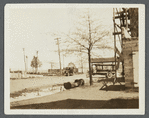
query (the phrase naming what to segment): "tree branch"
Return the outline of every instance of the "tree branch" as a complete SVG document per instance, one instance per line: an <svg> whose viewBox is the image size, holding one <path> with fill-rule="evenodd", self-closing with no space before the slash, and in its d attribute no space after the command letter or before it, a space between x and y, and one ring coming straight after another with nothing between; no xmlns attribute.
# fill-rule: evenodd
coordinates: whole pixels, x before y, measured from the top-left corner
<svg viewBox="0 0 149 118"><path fill-rule="evenodd" d="M105 33L102 37L100 37L96 40L94 40L94 43L93 41L91 46L93 47L95 43L96 43L102 39L104 39L102 38L109 34L109 32Z"/></svg>
<svg viewBox="0 0 149 118"><path fill-rule="evenodd" d="M73 38L66 34L64 34L76 43L81 46L85 48L85 49L89 49L84 45L83 45L77 40Z"/></svg>

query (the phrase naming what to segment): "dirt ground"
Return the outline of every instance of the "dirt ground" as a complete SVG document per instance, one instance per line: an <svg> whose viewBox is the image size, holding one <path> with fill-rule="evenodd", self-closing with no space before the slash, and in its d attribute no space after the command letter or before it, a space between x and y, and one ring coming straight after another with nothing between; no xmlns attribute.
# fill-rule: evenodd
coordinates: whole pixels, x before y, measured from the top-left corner
<svg viewBox="0 0 149 118"><path fill-rule="evenodd" d="M91 86L87 85L79 87L73 88L72 89L61 92L55 94L42 97L19 101L17 102L12 102L10 105L12 110L13 109L105 109L124 109L135 108L135 109L139 108L139 93L137 90L137 88L134 89L134 91L126 90L124 84L122 85L118 84L118 83L114 85L110 84L108 86L107 91L104 87L101 91L100 89L102 85L102 83L95 83Z"/></svg>
<svg viewBox="0 0 149 118"><path fill-rule="evenodd" d="M65 82L72 81L76 80L74 79L86 78L86 75L84 74L80 75L68 76L57 77L59 76L45 76L41 78L36 78L20 79L10 80L10 93L13 93L24 90L25 89L30 89L39 87L50 86L48 85L63 84Z"/></svg>

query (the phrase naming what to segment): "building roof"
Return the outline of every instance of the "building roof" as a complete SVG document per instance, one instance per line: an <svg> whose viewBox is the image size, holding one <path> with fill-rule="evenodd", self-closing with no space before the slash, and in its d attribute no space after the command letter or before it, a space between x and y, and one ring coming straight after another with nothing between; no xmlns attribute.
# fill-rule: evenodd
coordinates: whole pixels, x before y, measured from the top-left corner
<svg viewBox="0 0 149 118"><path fill-rule="evenodd" d="M109 62L115 62L115 59L114 57L110 58L91 58L91 63L96 63ZM119 60L117 59L116 59L117 62Z"/></svg>

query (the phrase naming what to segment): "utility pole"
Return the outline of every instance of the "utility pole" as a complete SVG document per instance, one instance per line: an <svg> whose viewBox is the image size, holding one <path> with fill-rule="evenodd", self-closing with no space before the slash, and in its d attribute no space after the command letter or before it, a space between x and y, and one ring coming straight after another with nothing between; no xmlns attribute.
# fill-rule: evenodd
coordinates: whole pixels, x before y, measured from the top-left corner
<svg viewBox="0 0 149 118"><path fill-rule="evenodd" d="M25 74L26 72L26 59L25 52L25 48L23 48L24 55L24 59L25 69Z"/></svg>
<svg viewBox="0 0 149 118"><path fill-rule="evenodd" d="M36 51L37 56L36 59L37 68L36 69L36 73L38 70L38 51Z"/></svg>
<svg viewBox="0 0 149 118"><path fill-rule="evenodd" d="M57 40L58 50L59 58L60 70L60 75L62 75L61 62L60 52L59 41L60 38L56 38L55 40Z"/></svg>
<svg viewBox="0 0 149 118"><path fill-rule="evenodd" d="M26 56L26 72L28 72L28 56Z"/></svg>
<svg viewBox="0 0 149 118"><path fill-rule="evenodd" d="M37 57L38 59L38 51L36 51Z"/></svg>

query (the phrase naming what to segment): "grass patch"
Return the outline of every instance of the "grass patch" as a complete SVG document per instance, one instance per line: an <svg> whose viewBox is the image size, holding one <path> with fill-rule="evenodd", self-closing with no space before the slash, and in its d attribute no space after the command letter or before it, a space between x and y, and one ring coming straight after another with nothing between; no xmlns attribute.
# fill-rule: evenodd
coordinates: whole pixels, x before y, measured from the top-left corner
<svg viewBox="0 0 149 118"><path fill-rule="evenodd" d="M23 90L12 93L10 93L10 97L13 98L17 97L22 96L23 93L27 93L36 92L40 90L40 88L30 89L25 89L27 88L23 89Z"/></svg>
<svg viewBox="0 0 149 118"><path fill-rule="evenodd" d="M44 86L33 88L26 88L20 91L14 92L15 93L10 93L10 97L13 98L17 97L22 96L23 93L28 93L41 91L41 89L49 88L50 87L54 87L63 86L63 84L57 84L53 85L50 85Z"/></svg>

